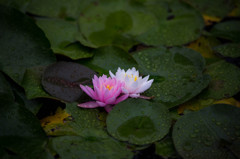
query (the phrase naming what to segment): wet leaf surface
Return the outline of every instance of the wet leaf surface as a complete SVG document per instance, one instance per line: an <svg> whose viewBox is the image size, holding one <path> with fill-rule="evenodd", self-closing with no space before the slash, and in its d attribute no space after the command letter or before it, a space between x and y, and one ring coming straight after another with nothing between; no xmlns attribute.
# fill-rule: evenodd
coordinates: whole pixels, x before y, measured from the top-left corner
<svg viewBox="0 0 240 159"><path fill-rule="evenodd" d="M240 125L239 121L240 109L229 105L220 104L218 105L213 105L209 107L203 109L197 112L187 114L180 118L174 126L173 131L173 139L175 147L180 155L185 159L200 159L205 158L218 159L224 159L229 158L234 159L236 157L233 151L240 148L238 144L234 144L239 142L240 138Z"/></svg>
<svg viewBox="0 0 240 159"><path fill-rule="evenodd" d="M141 145L148 144L161 139L168 133L170 126L171 122L169 113L165 106L160 104L155 104L142 99L129 99L125 101L120 103L113 107L113 109L107 117L107 129L110 134L115 138L121 141L127 141L132 144Z"/></svg>

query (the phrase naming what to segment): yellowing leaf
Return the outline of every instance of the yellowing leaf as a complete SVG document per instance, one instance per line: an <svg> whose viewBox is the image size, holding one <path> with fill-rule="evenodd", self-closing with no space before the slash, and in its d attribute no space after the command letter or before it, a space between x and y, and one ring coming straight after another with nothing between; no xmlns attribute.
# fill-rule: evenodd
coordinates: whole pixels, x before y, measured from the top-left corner
<svg viewBox="0 0 240 159"><path fill-rule="evenodd" d="M205 58L216 58L216 55L215 55L213 50L212 47L218 45L219 43L219 41L214 38L202 36L200 38L193 42L188 45L187 47L192 49L200 53L201 53L201 55Z"/></svg>
<svg viewBox="0 0 240 159"><path fill-rule="evenodd" d="M41 120L41 124L43 128L49 127L51 125L62 124L64 123L64 119L65 119L70 116L72 116L66 112L66 111L59 107L57 108L59 109L57 109L55 114L51 116L46 117Z"/></svg>
<svg viewBox="0 0 240 159"><path fill-rule="evenodd" d="M226 104L233 105L237 107L240 107L240 102L236 100L233 98L229 98L220 100L208 99L203 99L195 98L185 103L180 105L178 109L178 114L182 114L185 110L197 111L205 107L209 106L213 104Z"/></svg>
<svg viewBox="0 0 240 159"><path fill-rule="evenodd" d="M212 16L204 15L203 14L204 21L206 26L211 25L215 22L220 22L221 20L221 18Z"/></svg>

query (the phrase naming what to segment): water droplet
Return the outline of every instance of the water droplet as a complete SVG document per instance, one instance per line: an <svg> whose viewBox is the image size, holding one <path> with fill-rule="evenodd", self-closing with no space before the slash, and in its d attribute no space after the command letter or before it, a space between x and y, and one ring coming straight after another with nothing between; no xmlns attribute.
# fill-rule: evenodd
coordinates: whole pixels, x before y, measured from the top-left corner
<svg viewBox="0 0 240 159"><path fill-rule="evenodd" d="M199 129L195 129L194 132L198 133L199 131Z"/></svg>
<svg viewBox="0 0 240 159"><path fill-rule="evenodd" d="M220 126L221 124L221 122L216 122L216 125Z"/></svg>
<svg viewBox="0 0 240 159"><path fill-rule="evenodd" d="M197 134L191 134L190 137L193 138L197 137Z"/></svg>

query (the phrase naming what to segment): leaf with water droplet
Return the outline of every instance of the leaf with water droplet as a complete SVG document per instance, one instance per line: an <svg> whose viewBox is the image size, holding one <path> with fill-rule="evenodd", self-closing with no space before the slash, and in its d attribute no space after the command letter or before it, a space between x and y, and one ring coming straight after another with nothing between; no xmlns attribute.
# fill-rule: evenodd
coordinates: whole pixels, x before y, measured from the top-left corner
<svg viewBox="0 0 240 159"><path fill-rule="evenodd" d="M239 142L240 138L237 139L236 132L240 132L240 130L236 130L235 127L240 124L240 108L235 107L230 105L222 104L217 104L205 108L198 111L199 112L194 112L186 114L179 119L176 123L173 128L173 139L175 147L179 154L185 159L190 159L192 158L197 159L201 159L207 156L212 159L226 158L226 156L230 156L235 155L233 151L229 151L229 146L233 144L233 142ZM240 149L239 145L233 149ZM222 154L226 154L223 158Z"/></svg>
<svg viewBox="0 0 240 159"><path fill-rule="evenodd" d="M168 133L171 123L170 115L168 111L164 105L149 102L145 100L141 99L128 99L125 101L120 103L113 107L113 109L107 117L107 129L110 134L115 138L122 141L127 141L134 144L139 145L149 144L162 138Z"/></svg>

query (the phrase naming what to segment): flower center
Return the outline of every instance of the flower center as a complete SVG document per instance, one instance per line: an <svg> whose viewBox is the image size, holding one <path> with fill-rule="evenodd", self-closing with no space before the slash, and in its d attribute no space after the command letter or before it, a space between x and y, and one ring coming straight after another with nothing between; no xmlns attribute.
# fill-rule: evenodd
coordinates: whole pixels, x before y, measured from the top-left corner
<svg viewBox="0 0 240 159"><path fill-rule="evenodd" d="M134 82L135 81L139 78L137 76L133 76L133 74L129 75L127 75L125 72L125 76L127 76L130 78L134 78Z"/></svg>
<svg viewBox="0 0 240 159"><path fill-rule="evenodd" d="M114 87L113 86L107 85L106 88L110 90Z"/></svg>

